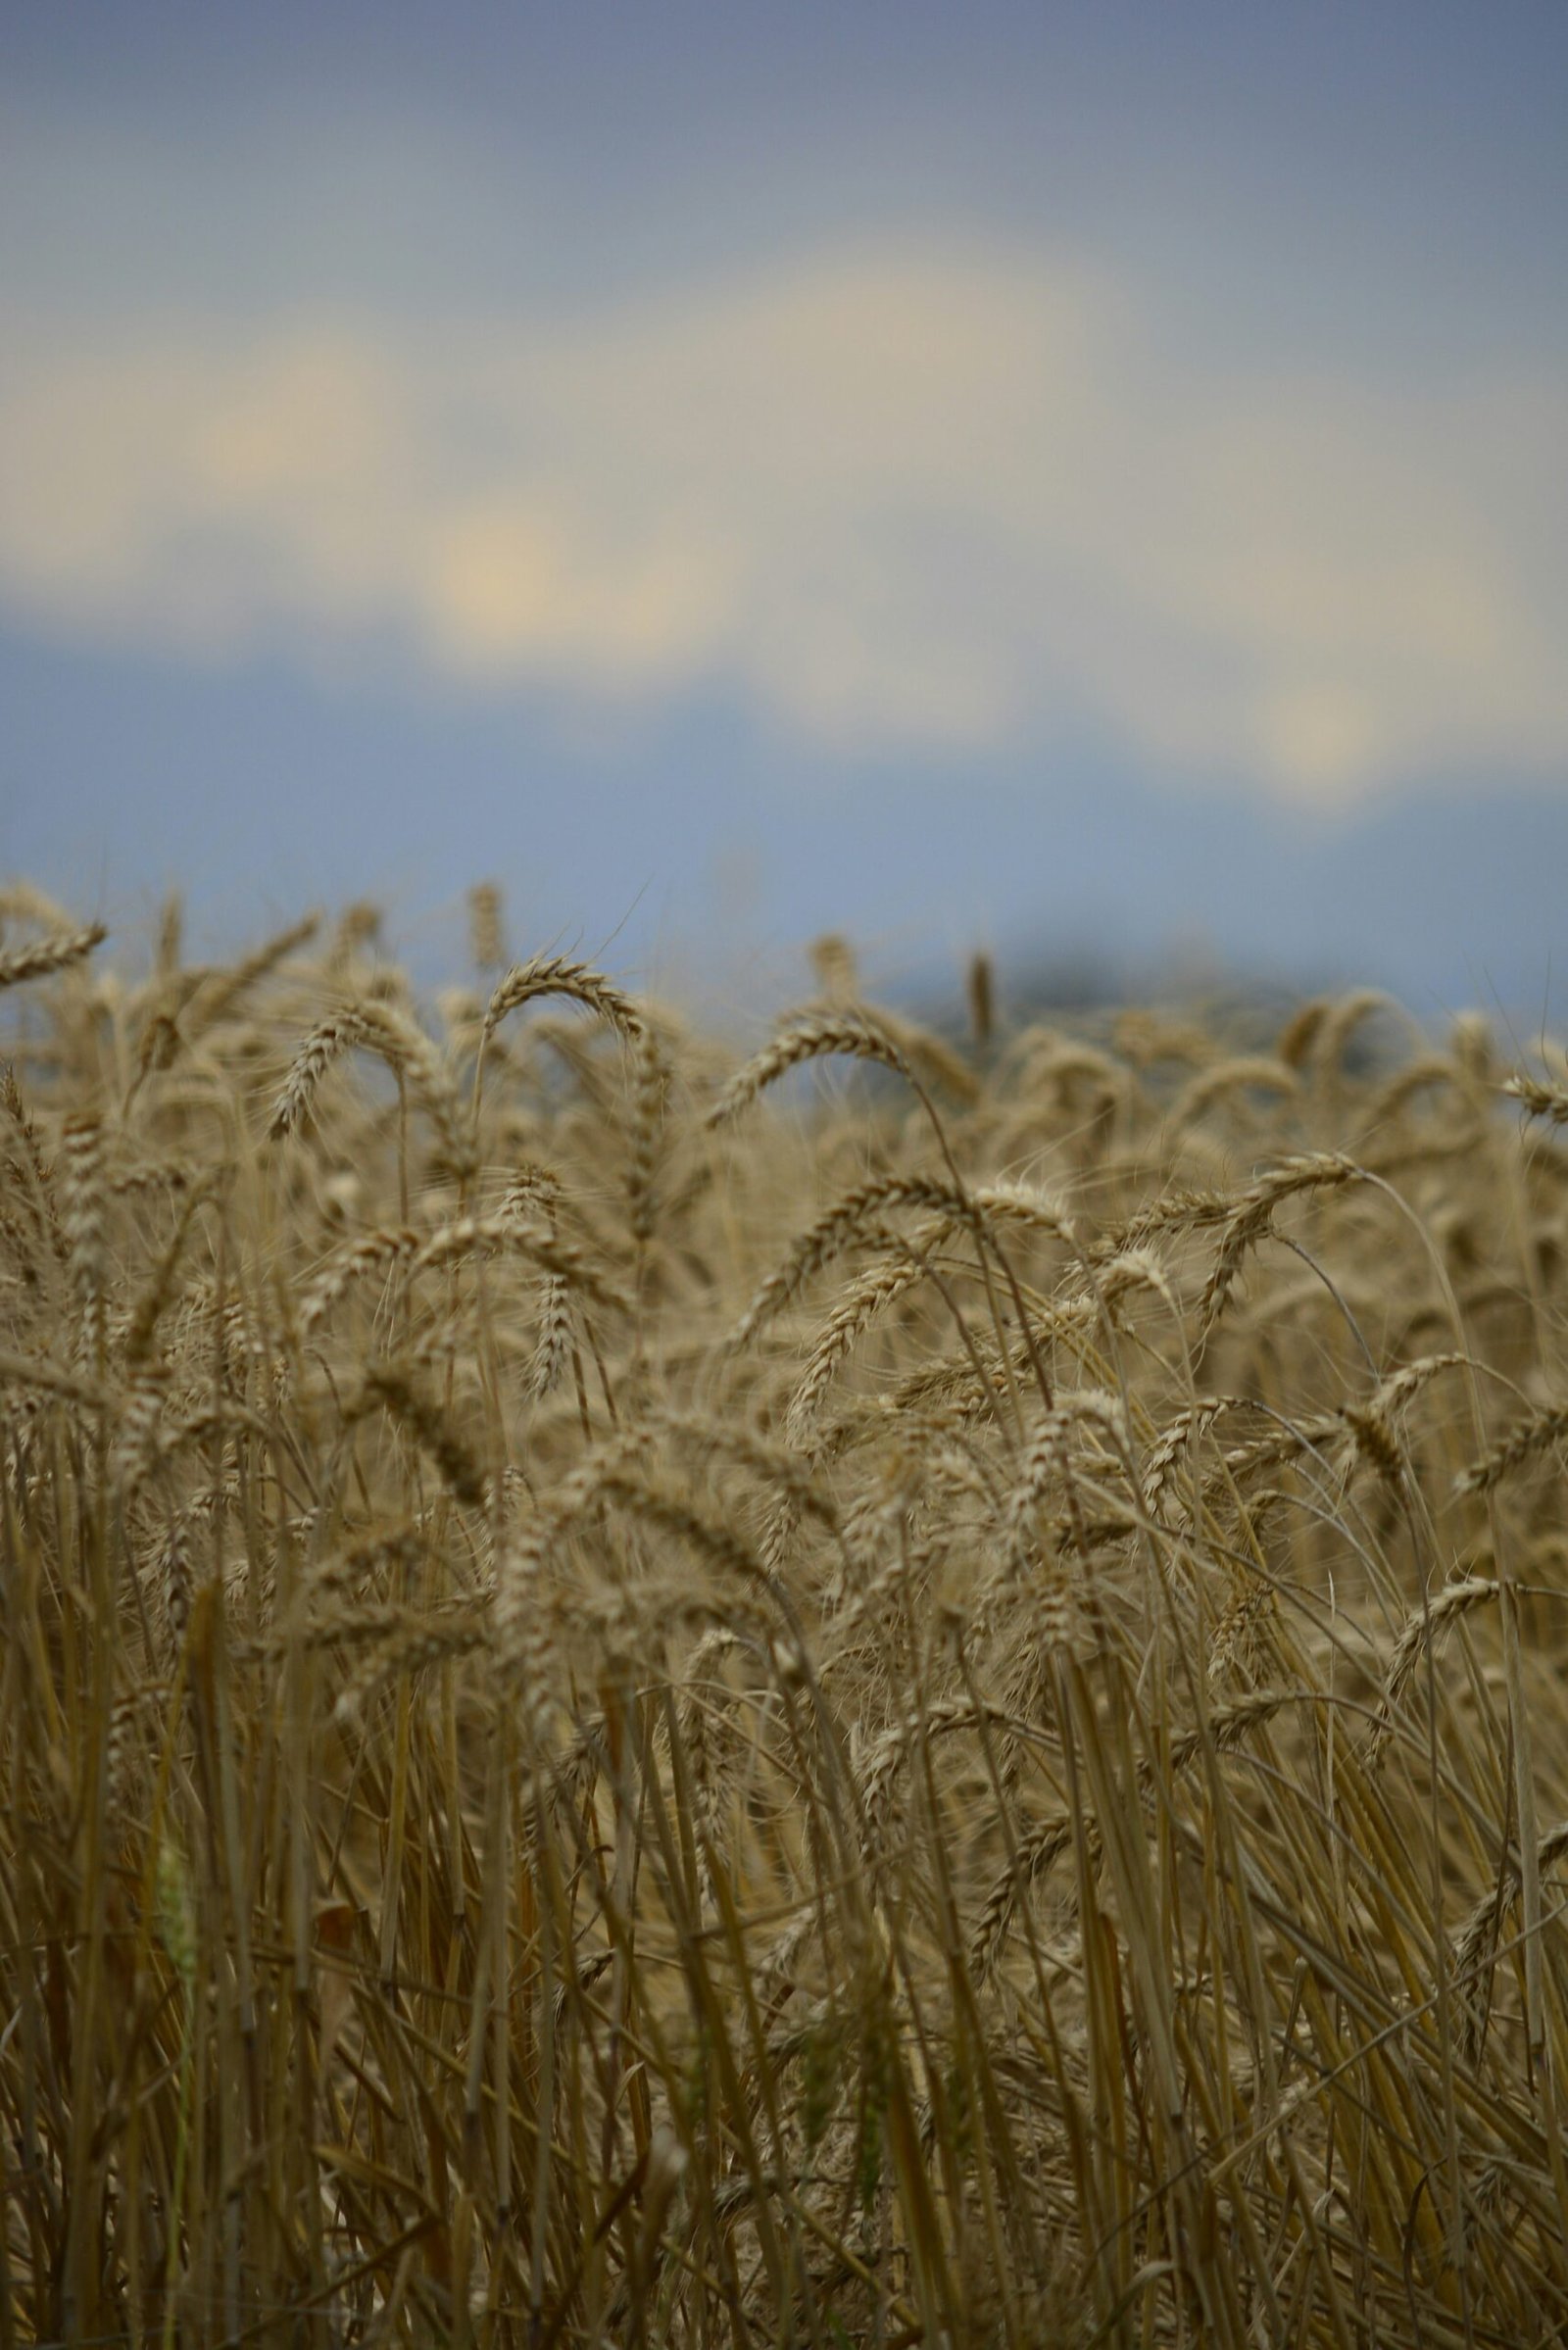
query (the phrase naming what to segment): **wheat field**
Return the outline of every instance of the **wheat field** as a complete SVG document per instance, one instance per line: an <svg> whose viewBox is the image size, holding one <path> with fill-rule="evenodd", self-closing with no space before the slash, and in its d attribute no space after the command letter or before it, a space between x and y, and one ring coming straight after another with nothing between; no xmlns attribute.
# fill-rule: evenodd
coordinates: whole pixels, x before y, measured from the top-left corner
<svg viewBox="0 0 1568 2350"><path fill-rule="evenodd" d="M373 910L302 923L228 965L190 963L173 905L149 952L14 887L2 899L0 1052L0 2350L22 2343L864 2346L1542 2344L1568 2329L1568 1068L1463 1019L1441 1041L1371 994L1301 1005L1277 1035L1166 1008L1058 1025L1000 1023L983 963L943 1035L868 1004L838 941L751 1059L569 956L506 961L498 892L476 889L468 980L427 1000L381 951Z"/></svg>

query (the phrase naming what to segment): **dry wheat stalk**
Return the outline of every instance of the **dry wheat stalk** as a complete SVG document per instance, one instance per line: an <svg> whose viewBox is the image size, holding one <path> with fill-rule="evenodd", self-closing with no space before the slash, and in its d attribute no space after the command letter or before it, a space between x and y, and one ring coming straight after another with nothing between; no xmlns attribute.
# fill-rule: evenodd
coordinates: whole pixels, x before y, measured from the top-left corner
<svg viewBox="0 0 1568 2350"><path fill-rule="evenodd" d="M416 1387L407 1371L395 1363L378 1363L366 1367L360 1396L349 1416L361 1416L380 1405L409 1429L427 1452L456 1498L471 1508L483 1507L487 1489L485 1475L446 1414Z"/></svg>
<svg viewBox="0 0 1568 2350"><path fill-rule="evenodd" d="M1070 1816L1040 1823L1019 1840L1014 1858L992 1884L971 1937L969 1953L972 1972L983 1981L994 1972L1021 1903L1082 1832L1091 1865L1098 1866L1101 1849L1100 1826L1090 1817L1077 1824ZM1172 1743L1166 1760L1171 1774L1188 1770L1206 1753L1230 1751L1250 1731L1273 1719L1287 1705L1298 1701L1303 1692L1294 1689L1261 1689L1210 1710L1204 1729L1189 1733ZM1155 1766L1145 1758L1138 1766L1139 1786L1146 1798L1152 1792L1156 1778Z"/></svg>
<svg viewBox="0 0 1568 2350"><path fill-rule="evenodd" d="M17 878L0 885L0 930L12 921L22 921L41 930L63 932L73 928L73 917L59 903L36 885L24 879Z"/></svg>
<svg viewBox="0 0 1568 2350"><path fill-rule="evenodd" d="M1314 1153L1291 1157L1258 1179L1240 1199L1229 1205L1217 1257L1199 1306L1200 1337L1205 1337L1218 1319L1247 1253L1268 1233L1274 1211L1284 1200L1305 1192L1334 1188L1364 1179L1363 1169L1340 1153Z"/></svg>
<svg viewBox="0 0 1568 2350"><path fill-rule="evenodd" d="M1299 1080L1295 1070L1281 1058L1245 1055L1216 1064L1199 1073L1172 1104L1169 1116L1174 1131L1198 1120L1223 1096L1251 1091L1261 1091L1289 1099L1300 1094Z"/></svg>
<svg viewBox="0 0 1568 2350"><path fill-rule="evenodd" d="M1568 1849L1568 1775L1558 1725L1568 1549L1560 1535L1568 1412L1546 1389L1568 1301L1568 1197L1562 1153L1499 1110L1484 1039L1362 1055L1345 1006L1320 1006L1259 1063L1254 1030L1131 1015L988 1046L982 1099L960 1069L941 1140L881 1086L703 1140L726 1058L564 956L517 966L513 1006L564 994L559 1071L449 1000L439 1049L359 913L319 958L305 942L195 969L169 923L154 976L14 997L15 1074L0 1065L0 2116L18 2151L0 2294L16 2338L238 2338L305 2306L389 2350L454 2327L692 2344L734 2338L933 2339L1447 2340L1461 2273L1477 2339L1556 2334L1568 2303L1542 2054L1568 2032L1553 1869ZM939 1081L933 1039L846 1000L788 1026L730 1102L830 1049ZM1461 1423L1424 1395L1454 1369L1535 1405L1450 1489ZM1379 1768L1445 1632L1463 1614L1462 1674L1430 1675L1440 1716L1401 1772ZM1253 1249L1294 1196L1338 1183L1301 1254ZM340 1051L379 1057L391 1087L309 1104ZM1213 1105L1229 1098L1258 1175L1230 1181ZM277 1078L287 1149L252 1150L259 1090ZM1223 1308L1223 1375L1195 1386L1197 1343ZM1507 1567L1518 1597L1518 1656L1488 1610ZM490 1043L486 1089L458 1114L453 1081ZM1036 1922L1030 1889L1064 1859L1072 1872ZM1350 1185L1400 1166L1399 1207ZM1483 1537L1472 1499L1518 1479ZM864 1333L867 1375L833 1383Z"/></svg>
<svg viewBox="0 0 1568 2350"><path fill-rule="evenodd" d="M1183 1309L1165 1268L1149 1248L1143 1248L1120 1250L1094 1271L1094 1285L1100 1298L1109 1308L1140 1289L1157 1297L1174 1326L1180 1330L1184 1324Z"/></svg>
<svg viewBox="0 0 1568 2350"><path fill-rule="evenodd" d="M480 970L499 968L506 960L503 940L503 896L499 884L491 881L474 884L468 892L471 958Z"/></svg>
<svg viewBox="0 0 1568 2350"><path fill-rule="evenodd" d="M1508 1079L1501 1088L1503 1094L1519 1101L1531 1116L1544 1119L1553 1124L1568 1123L1568 1090L1557 1084L1543 1082L1521 1072Z"/></svg>
<svg viewBox="0 0 1568 2350"><path fill-rule="evenodd" d="M1487 1493L1516 1470L1568 1436L1568 1404L1552 1404L1520 1420L1495 1446L1455 1480L1455 1493L1462 1495Z"/></svg>
<svg viewBox="0 0 1568 2350"><path fill-rule="evenodd" d="M966 1695L942 1700L890 1726L871 1745L862 1760L858 1775L859 1802L863 1820L862 1849L868 1857L885 1845L895 1783L900 1770L913 1749L924 1748L930 1739L987 1723L1006 1733L1019 1727L1004 1707L977 1703Z"/></svg>
<svg viewBox="0 0 1568 2350"><path fill-rule="evenodd" d="M880 1238L879 1213L889 1208L914 1205L941 1210L945 1219L964 1213L965 1206L949 1183L939 1178L922 1176L894 1176L875 1178L844 1195L800 1238L785 1260L760 1287L725 1344L738 1352L770 1321L796 1298L808 1281L861 1237Z"/></svg>
<svg viewBox="0 0 1568 2350"><path fill-rule="evenodd" d="M1073 1845L1075 1830L1071 1819L1060 1819L1041 1824L1019 1840L1014 1858L996 1879L988 1894L969 1943L969 1961L972 1973L983 1983L995 1971L1020 1905L1049 1873L1056 1860ZM1091 1823L1087 1834L1095 1836Z"/></svg>
<svg viewBox="0 0 1568 2350"><path fill-rule="evenodd" d="M1395 1717L1420 1660L1428 1650L1432 1639L1448 1618L1498 1598L1500 1586L1490 1578L1468 1577L1449 1582L1407 1617L1394 1648L1376 1717L1362 1755L1369 1769L1379 1761L1393 1731Z"/></svg>
<svg viewBox="0 0 1568 2350"><path fill-rule="evenodd" d="M481 1647L488 1637L486 1625L471 1619L443 1623L412 1617L396 1626L380 1644L372 1645L342 1686L333 1704L332 1717L339 1727L353 1724L378 1690L389 1682L406 1676L411 1678Z"/></svg>
<svg viewBox="0 0 1568 2350"><path fill-rule="evenodd" d="M353 1286L368 1273L414 1258L421 1247L421 1236L410 1227L386 1226L366 1234L328 1261L311 1284L300 1303L300 1328L303 1336L310 1336Z"/></svg>
<svg viewBox="0 0 1568 2350"><path fill-rule="evenodd" d="M197 988L183 1016L185 1033L193 1038L231 1014L241 1002L300 949L313 941L320 926L320 915L312 913L285 928L230 969L216 974Z"/></svg>
<svg viewBox="0 0 1568 2350"><path fill-rule="evenodd" d="M361 1024L356 1014L347 1010L330 1013L316 1025L298 1051L274 1105L268 1131L270 1140L279 1140L294 1131L310 1107L326 1069L336 1057L362 1040Z"/></svg>
<svg viewBox="0 0 1568 2350"><path fill-rule="evenodd" d="M938 1223L921 1227L906 1254L900 1254L875 1267L854 1284L823 1326L786 1411L785 1427L790 1443L803 1446L810 1441L820 1403L838 1366L870 1322L927 1276L929 1252L952 1226L945 1217Z"/></svg>
<svg viewBox="0 0 1568 2350"><path fill-rule="evenodd" d="M1502 1919L1507 1906L1519 1890L1521 1873L1516 1856L1511 1852L1505 1859L1496 1886L1476 1902L1452 1945L1452 1968L1463 2008L1459 2046L1466 2063L1477 2063L1485 2041L1491 2010L1491 1985ZM1537 1871L1544 1871L1568 1854L1568 1823L1562 1821L1540 1839L1537 1848Z"/></svg>
<svg viewBox="0 0 1568 2350"><path fill-rule="evenodd" d="M642 1036L645 1024L634 1003L603 975L586 964L564 956L537 956L527 963L512 967L495 987L484 1015L484 1034L487 1039L510 1012L526 1003L545 997L559 997L581 1004L629 1042Z"/></svg>
<svg viewBox="0 0 1568 2350"><path fill-rule="evenodd" d="M572 1332L570 1293L567 1283L559 1273L547 1273L540 1284L538 1297L538 1337L527 1376L527 1393L533 1401L542 1401L557 1389L564 1377L569 1356Z"/></svg>
<svg viewBox="0 0 1568 2350"><path fill-rule="evenodd" d="M126 1494L133 1491L158 1451L160 1425L172 1377L172 1367L166 1360L155 1357L138 1362L121 1404L111 1462L111 1476Z"/></svg>
<svg viewBox="0 0 1568 2350"><path fill-rule="evenodd" d="M557 1711L555 1647L538 1556L529 1546L505 1541L497 1552L494 1577L494 1622L497 1659L503 1670L516 1677L525 1738L532 1752L540 1757L547 1751Z"/></svg>
<svg viewBox="0 0 1568 2350"><path fill-rule="evenodd" d="M0 951L0 990L75 966L86 958L109 935L101 923L74 931L59 931L19 948Z"/></svg>
<svg viewBox="0 0 1568 2350"><path fill-rule="evenodd" d="M542 956L511 969L497 985L484 1014L475 1072L474 1099L478 1101L486 1048L503 1018L526 1003L550 996L574 1002L591 1011L619 1037L631 1057L633 1071L633 1109L628 1154L627 1191L632 1236L639 1247L648 1241L654 1229L654 1180L657 1140L665 1087L665 1067L647 1019L631 999L589 965L561 956Z"/></svg>
<svg viewBox="0 0 1568 2350"><path fill-rule="evenodd" d="M102 1121L94 1110L70 1116L63 1131L59 1162L60 1221L68 1251L68 1275L79 1311L82 1347L90 1359L97 1356L104 1337L104 1297L109 1276L108 1230Z"/></svg>
<svg viewBox="0 0 1568 2350"><path fill-rule="evenodd" d="M1032 1528L1036 1510L1051 1482L1058 1481L1073 1494L1078 1481L1070 1450L1070 1440L1077 1426L1086 1423L1109 1439L1111 1458L1130 1475L1131 1444L1125 1409L1120 1397L1102 1391L1058 1392L1053 1408L1041 1417L1024 1452L1017 1480L1005 1505L1006 1538L1014 1571L1021 1572L1027 1565L1033 1542Z"/></svg>
<svg viewBox="0 0 1568 2350"><path fill-rule="evenodd" d="M876 1061L907 1078L911 1074L901 1049L863 1014L846 1013L831 1015L803 1014L784 1028L762 1051L734 1075L709 1112L707 1123L713 1128L732 1120L788 1071L810 1059L838 1055Z"/></svg>
<svg viewBox="0 0 1568 2350"><path fill-rule="evenodd" d="M1176 1467L1224 1413L1250 1408L1247 1398L1232 1396L1198 1399L1178 1412L1144 1455L1143 1491L1145 1502L1152 1512L1156 1511Z"/></svg>

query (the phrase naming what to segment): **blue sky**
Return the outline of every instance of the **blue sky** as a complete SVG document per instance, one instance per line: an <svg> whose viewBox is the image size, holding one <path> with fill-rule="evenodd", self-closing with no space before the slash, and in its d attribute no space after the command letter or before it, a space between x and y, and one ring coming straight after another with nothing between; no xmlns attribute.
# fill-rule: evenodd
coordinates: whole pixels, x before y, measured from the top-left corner
<svg viewBox="0 0 1568 2350"><path fill-rule="evenodd" d="M276 5L0 11L0 863L124 926L176 880L213 924L253 930L299 902L384 892L406 938L432 937L470 878L505 882L518 950L564 936L683 984L736 968L787 983L813 929L847 926L891 976L936 966L981 938L1015 962L1081 952L1145 969L1200 951L1240 968L1393 983L1424 1013L1491 996L1524 1009L1545 999L1568 832L1568 304L1567 14L1553 6L600 9Z"/></svg>

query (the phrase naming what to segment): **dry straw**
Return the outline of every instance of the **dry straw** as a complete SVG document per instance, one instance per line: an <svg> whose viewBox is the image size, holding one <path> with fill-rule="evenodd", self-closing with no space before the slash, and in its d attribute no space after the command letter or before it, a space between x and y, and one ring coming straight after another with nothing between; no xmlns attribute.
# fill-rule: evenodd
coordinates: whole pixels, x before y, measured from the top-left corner
<svg viewBox="0 0 1568 2350"><path fill-rule="evenodd" d="M0 990L79 965L109 935L103 925L95 924L74 931L57 932L13 950L0 949Z"/></svg>
<svg viewBox="0 0 1568 2350"><path fill-rule="evenodd" d="M474 894L472 949L492 993L446 1001L438 1041L365 908L193 968L171 916L149 976L83 987L98 932L13 889L0 1110L0 2340L736 2349L761 2343L1029 2350L1037 2343L1544 2343L1568 2332L1560 2082L1568 2038L1562 1870L1568 1813L1564 1155L1556 1082L1502 1078L1480 1030L1424 1038L1367 994L1305 1007L1277 1039L1138 1010L1007 1035L989 965L928 1025L866 1004L852 949L821 945L822 1001L742 1065L589 964L549 954L503 967L500 898ZM866 1064L847 1085L773 1089L827 1056Z"/></svg>

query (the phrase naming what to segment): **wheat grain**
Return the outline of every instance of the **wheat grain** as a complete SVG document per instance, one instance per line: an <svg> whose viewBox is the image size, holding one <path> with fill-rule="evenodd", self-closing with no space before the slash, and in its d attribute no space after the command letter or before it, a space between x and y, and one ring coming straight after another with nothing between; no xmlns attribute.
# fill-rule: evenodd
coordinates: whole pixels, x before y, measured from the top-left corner
<svg viewBox="0 0 1568 2350"><path fill-rule="evenodd" d="M1374 1724L1366 1744L1365 1759L1370 1765L1379 1759L1392 1733L1395 1716L1422 1656L1428 1651L1432 1639L1449 1617L1498 1599L1500 1587L1492 1579L1471 1576L1450 1582L1408 1617L1396 1643Z"/></svg>
<svg viewBox="0 0 1568 2350"><path fill-rule="evenodd" d="M975 1069L930 1025L866 1008L847 957L817 957L829 1003L791 1020L748 1066L569 956L540 956L441 1004L439 1044L363 911L318 955L302 926L210 969L190 964L170 921L153 975L14 993L0 1071L0 2101L13 2162L0 2302L16 2338L241 2338L292 2310L389 2350L451 2331L660 2342L1095 2339L1448 2340L1464 2287L1476 2338L1555 2336L1568 2306L1545 2052L1568 2039L1557 1913L1568 1763L1561 1728L1568 1412L1552 1384L1568 1293L1563 1156L1542 1125L1502 1115L1491 1043L1351 1033L1382 1002L1311 1007L1264 1057L1253 1025L1131 1011L1011 1037L974 1011ZM904 1077L827 1092L768 1117L760 1094L829 1053ZM479 898L474 951L498 966L500 902ZM347 1053L378 1061L365 1090L330 1079ZM75 926L17 901L23 938Z"/></svg>
<svg viewBox="0 0 1568 2350"><path fill-rule="evenodd" d="M735 1074L709 1112L707 1124L714 1128L735 1118L770 1086L795 1067L814 1058L840 1055L878 1062L906 1077L910 1074L906 1060L897 1045L864 1015L846 1013L829 1015L802 1015L785 1027L766 1048Z"/></svg>
<svg viewBox="0 0 1568 2350"><path fill-rule="evenodd" d="M329 1014L313 1029L297 1053L275 1103L268 1130L270 1139L278 1141L294 1131L309 1110L321 1079L333 1060L362 1039L362 1025L355 1012L341 1011Z"/></svg>
<svg viewBox="0 0 1568 2350"><path fill-rule="evenodd" d="M78 930L57 932L17 949L0 950L0 989L5 989L32 979L72 968L83 961L109 935L102 924L94 924Z"/></svg>
<svg viewBox="0 0 1568 2350"><path fill-rule="evenodd" d="M382 1405L415 1434L457 1498L471 1508L481 1507L486 1497L486 1478L447 1416L417 1389L406 1370L394 1363L368 1365L364 1375L361 1399L355 1409L360 1413Z"/></svg>
<svg viewBox="0 0 1568 2350"><path fill-rule="evenodd" d="M1568 1433L1568 1404L1551 1404L1517 1421L1502 1440L1455 1480L1455 1492L1462 1495L1487 1493L1509 1477L1518 1469L1560 1442Z"/></svg>
<svg viewBox="0 0 1568 2350"><path fill-rule="evenodd" d="M1200 1336L1205 1338L1219 1317L1245 1258L1269 1231L1274 1210L1287 1199L1310 1190L1329 1189L1363 1179L1363 1171L1341 1154L1319 1153L1291 1157L1258 1179L1227 1211L1219 1252L1200 1303Z"/></svg>
<svg viewBox="0 0 1568 2350"><path fill-rule="evenodd" d="M1524 1073L1516 1073L1503 1084L1501 1090L1504 1095L1520 1102L1529 1115L1556 1124L1568 1123L1568 1090L1560 1085L1536 1079Z"/></svg>

